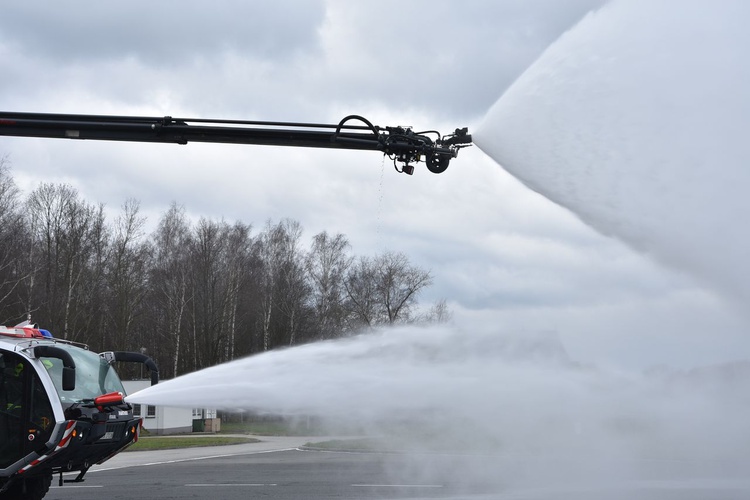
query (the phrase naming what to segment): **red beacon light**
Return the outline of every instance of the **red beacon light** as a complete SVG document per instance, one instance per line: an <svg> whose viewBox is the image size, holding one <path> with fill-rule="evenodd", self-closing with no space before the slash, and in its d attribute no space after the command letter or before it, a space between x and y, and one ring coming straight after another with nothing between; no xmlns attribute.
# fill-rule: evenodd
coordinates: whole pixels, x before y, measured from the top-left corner
<svg viewBox="0 0 750 500"><path fill-rule="evenodd" d="M0 335L19 338L53 338L49 331L32 327L33 326L27 326L17 325L19 326L12 327L0 326Z"/></svg>

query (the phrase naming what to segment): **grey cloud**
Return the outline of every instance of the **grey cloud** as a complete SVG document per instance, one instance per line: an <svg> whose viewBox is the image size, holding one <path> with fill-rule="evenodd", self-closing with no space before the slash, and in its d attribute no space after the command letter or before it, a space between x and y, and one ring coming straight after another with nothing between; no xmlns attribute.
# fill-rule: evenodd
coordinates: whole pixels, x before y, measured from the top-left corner
<svg viewBox="0 0 750 500"><path fill-rule="evenodd" d="M520 3L485 0L466 2L437 2L422 0L405 3L394 0L375 2L329 2L329 13L322 30L325 64L320 70L322 79L336 79L339 83L336 90L351 100L376 98L391 106L424 107L435 110L441 117L456 116L464 119L482 114L535 58L553 41L586 13L602 4L603 0L578 0L571 2L537 0Z"/></svg>
<svg viewBox="0 0 750 500"><path fill-rule="evenodd" d="M199 55L211 58L228 49L247 54L259 54L279 60L314 43L317 26L324 14L321 2L311 1L282 0L263 4L233 0L219 0L208 3L192 0L169 0L154 2L139 0L117 3L73 1L66 2L9 2L4 5L0 26L4 42L11 43L27 57L39 57L58 65L62 61L92 61L126 57L141 59L152 64L173 66Z"/></svg>
<svg viewBox="0 0 750 500"><path fill-rule="evenodd" d="M284 119L301 119L334 102L350 108L381 106L397 109L429 109L436 117L465 120L480 116L536 57L556 38L590 10L598 7L603 0L508 2L481 0L469 2L396 1L312 2L288 0L263 4L224 0L207 4L195 1L148 2L142 0L121 4L72 2L49 4L14 2L4 8L0 26L0 44L10 48L13 63L29 82L39 73L64 84L81 77L83 86L124 102L140 101L149 106L146 95L170 90L176 106L224 113L223 96L231 96L232 116L257 114Z"/></svg>

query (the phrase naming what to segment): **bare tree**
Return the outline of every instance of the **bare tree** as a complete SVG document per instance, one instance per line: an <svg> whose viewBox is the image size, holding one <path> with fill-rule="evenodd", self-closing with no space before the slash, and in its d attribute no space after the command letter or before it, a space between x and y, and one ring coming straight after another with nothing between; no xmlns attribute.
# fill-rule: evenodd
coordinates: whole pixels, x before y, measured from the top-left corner
<svg viewBox="0 0 750 500"><path fill-rule="evenodd" d="M345 287L346 274L351 264L352 259L348 254L349 244L347 238L340 233L333 237L324 231L314 236L310 251L307 256L306 263L306 268L311 285L313 306L315 311L316 333L316 338L330 338L340 336L344 330L345 313L344 302L346 294Z"/></svg>
<svg viewBox="0 0 750 500"><path fill-rule="evenodd" d="M8 157L1 157L0 162L0 239L6 243L0 247L0 315L4 317L13 317L20 319L19 315L23 313L23 304L19 297L18 286L30 277L28 266L24 266L26 249L30 248L29 235L24 225L23 213L19 208L19 191L10 174Z"/></svg>
<svg viewBox="0 0 750 500"><path fill-rule="evenodd" d="M283 229L284 236L281 257L280 278L278 282L279 288L276 293L278 306L284 322L280 327L282 332L288 333L288 339L282 341L290 346L300 342L300 333L307 318L306 312L309 295L309 287L305 277L304 256L300 248L300 242L302 234L302 228L298 221L283 219L278 226Z"/></svg>
<svg viewBox="0 0 750 500"><path fill-rule="evenodd" d="M412 320L412 312L421 291L432 283L432 278L429 272L411 264L404 254L396 252L386 252L371 259L363 257L349 271L346 282L347 306L355 325L373 326L381 324L390 324L408 322Z"/></svg>
<svg viewBox="0 0 750 500"><path fill-rule="evenodd" d="M260 285L261 294L262 324L261 330L263 350L267 350L280 345L292 345L298 342L298 334L309 319L307 313L307 303L309 296L309 287L305 277L304 256L300 248L302 229L299 222L289 219L284 219L275 225L268 221L258 241L260 258L263 268Z"/></svg>
<svg viewBox="0 0 750 500"><path fill-rule="evenodd" d="M140 203L133 199L127 199L123 205L121 214L116 220L113 240L108 264L107 281L110 293L109 302L109 323L114 345L122 349L136 349L142 345L142 338L135 338L144 334L141 330L133 330L133 325L137 315L141 312L141 305L147 291L147 270L149 265L150 247L143 239L145 218L140 215Z"/></svg>
<svg viewBox="0 0 750 500"><path fill-rule="evenodd" d="M194 366L198 368L230 359L234 356L237 333L237 322L240 292L245 279L246 264L249 259L251 245L250 226L239 223L232 226L223 221L217 222L201 219L197 225L190 249L192 300L191 314Z"/></svg>
<svg viewBox="0 0 750 500"><path fill-rule="evenodd" d="M237 221L233 226L227 228L225 252L223 262L225 287L222 311L222 322L226 325L228 336L224 355L227 360L234 359L236 352L238 325L239 304L242 290L250 270L250 261L252 242L250 235L251 227Z"/></svg>
<svg viewBox="0 0 750 500"><path fill-rule="evenodd" d="M33 240L29 254L30 275L27 299L27 311L30 316L38 306L46 327L56 329L63 323L57 320L58 270L58 264L64 239L64 214L71 199L76 193L70 186L60 186L46 182L32 192L27 201L27 208ZM37 290L37 281L41 281L41 289Z"/></svg>
<svg viewBox="0 0 750 500"><path fill-rule="evenodd" d="M448 323L452 318L452 313L449 308L445 299L438 299L432 306L424 317L419 318L419 321L425 323Z"/></svg>
<svg viewBox="0 0 750 500"><path fill-rule="evenodd" d="M259 300L261 311L261 324L262 350L267 352L271 347L271 322L273 318L274 302L274 294L278 277L278 272L277 268L279 265L282 241L282 236L280 231L272 226L271 221L267 220L265 228L256 242L258 255L262 268L259 284L260 295Z"/></svg>
<svg viewBox="0 0 750 500"><path fill-rule="evenodd" d="M99 204L94 209L89 230L88 243L85 263L82 270L81 284L77 288L79 300L78 309L77 330L79 341L89 344L105 340L100 333L107 328L106 313L106 298L108 294L107 289L106 277L111 240L111 234L110 229L107 225L103 205ZM97 346L103 349L107 347L104 342Z"/></svg>
<svg viewBox="0 0 750 500"><path fill-rule="evenodd" d="M104 217L102 210L81 200L77 191L72 186L44 183L31 193L27 203L27 210L34 243L30 249L29 260L30 274L27 297L27 310L29 314L38 309L44 324L63 333L63 337L77 340L78 331L73 327L80 318L78 314L82 300L82 279L86 274L92 247L92 233ZM41 275L42 288L38 290L35 286L37 274Z"/></svg>
<svg viewBox="0 0 750 500"><path fill-rule="evenodd" d="M194 232L194 236L191 240L190 255L191 281L191 294L193 298L191 305L191 321L192 339L193 369L198 369L218 362L219 345L222 335L220 322L217 318L218 303L219 299L217 291L219 287L220 272L218 268L219 256L222 250L221 224L201 218Z"/></svg>
<svg viewBox="0 0 750 500"><path fill-rule="evenodd" d="M189 301L193 298L189 288L188 248L190 235L190 230L182 207L173 202L160 221L153 238L154 244L154 259L151 271L151 289L154 296L156 318L154 318L157 329L166 337L168 345L167 350L170 354L169 365L163 367L165 376L176 376L179 372L183 335L184 321Z"/></svg>
<svg viewBox="0 0 750 500"><path fill-rule="evenodd" d="M348 270L344 285L346 293L346 299L344 306L347 312L348 329L357 331L363 327L373 327L380 323L379 314L380 309L376 289L376 282L377 278L372 259L362 255Z"/></svg>
<svg viewBox="0 0 750 500"><path fill-rule="evenodd" d="M386 252L375 259L376 277L377 277L376 288L380 301L384 307L388 324L409 320L412 307L416 304L418 295L424 288L432 284L432 278L429 272L410 264L405 254L396 252Z"/></svg>

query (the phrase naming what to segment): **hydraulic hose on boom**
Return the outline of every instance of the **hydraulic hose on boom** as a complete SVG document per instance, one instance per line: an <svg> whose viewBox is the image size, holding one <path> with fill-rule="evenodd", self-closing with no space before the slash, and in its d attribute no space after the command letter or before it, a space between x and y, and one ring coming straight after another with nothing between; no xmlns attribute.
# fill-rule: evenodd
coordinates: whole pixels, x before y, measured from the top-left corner
<svg viewBox="0 0 750 500"><path fill-rule="evenodd" d="M0 135L12 136L169 143L184 144L192 142L224 143L308 147L381 151L392 159L397 171L411 175L414 171L414 164L423 161L431 172L440 173L445 171L460 149L471 145L472 140L467 128L456 129L453 133L443 136L437 131L414 132L410 127L378 127L359 115L349 115L336 124L324 124L257 121L196 119L189 118L94 115L0 112Z"/></svg>

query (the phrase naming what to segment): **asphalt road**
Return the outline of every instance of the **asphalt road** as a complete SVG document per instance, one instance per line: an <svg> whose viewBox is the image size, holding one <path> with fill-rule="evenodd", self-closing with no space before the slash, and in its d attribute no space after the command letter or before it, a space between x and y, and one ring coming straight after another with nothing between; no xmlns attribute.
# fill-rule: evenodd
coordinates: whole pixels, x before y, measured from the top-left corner
<svg viewBox="0 0 750 500"><path fill-rule="evenodd" d="M440 454L417 455L305 451L298 448L306 442L316 438L263 438L260 443L193 449L124 453L90 471L84 483L58 486L55 479L48 499L200 499L226 500L256 498L279 500L284 499L526 499L530 500L563 499L629 499L633 498L675 500L750 498L750 481L744 478L747 469L740 463L734 473L719 476L702 474L707 465L699 462L656 462L646 464L639 476L613 479L609 474L612 464L576 460L575 471L569 467L570 459L539 460L527 457L498 457ZM632 468L633 464L616 463L617 468Z"/></svg>
<svg viewBox="0 0 750 500"><path fill-rule="evenodd" d="M461 474L451 474L452 460L449 455L425 456L418 460L409 455L395 454L306 451L299 449L304 443L318 438L271 437L252 444L175 450L124 453L87 473L85 482L58 487L56 477L47 499L112 499L155 498L165 499L210 498L221 500L256 498L285 499L378 498L398 499L429 498L456 498L469 492Z"/></svg>

